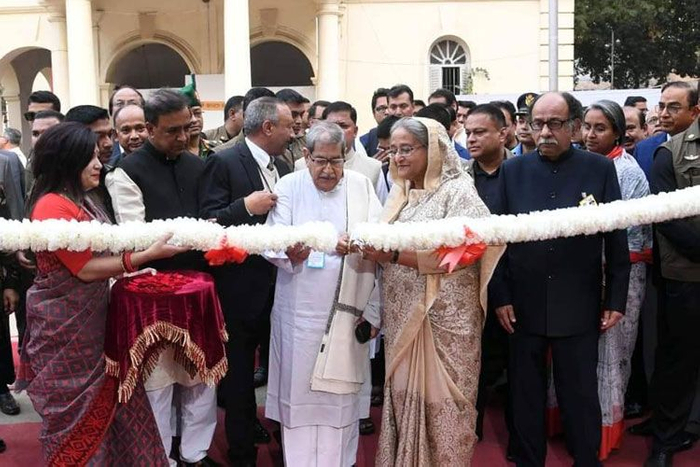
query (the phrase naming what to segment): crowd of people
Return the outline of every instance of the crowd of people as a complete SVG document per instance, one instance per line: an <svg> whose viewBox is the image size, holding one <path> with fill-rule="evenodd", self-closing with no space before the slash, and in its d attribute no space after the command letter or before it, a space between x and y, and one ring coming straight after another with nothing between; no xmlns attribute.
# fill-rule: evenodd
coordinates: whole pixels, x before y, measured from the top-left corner
<svg viewBox="0 0 700 467"><path fill-rule="evenodd" d="M258 86L225 102L223 125L204 133L202 105L194 85L153 91L146 100L136 88L119 85L111 95L108 108L77 104L62 115L60 100L48 90L32 93L24 116L31 124L31 151L26 157L19 148L22 134L8 127L0 137L1 215L9 219L62 219L114 223L192 217L228 226L250 225L289 226L322 220L333 224L339 235L334 253L315 251L302 244L245 258L240 264L207 265L203 253L169 244L167 235L143 250L113 255L88 251L6 252L2 259L4 309L18 317L20 365L15 376L7 315L0 325L0 410L11 416L21 410L9 389L26 390L43 423L40 438L45 461L51 465L217 465L208 455L217 421L216 406L224 408L229 462L236 466L256 466L257 445L278 439L286 466L355 466L360 435L375 432L369 405L383 406L376 464L383 466L469 465L477 442L482 439L484 414L493 395L504 394L508 444L504 455L518 466L545 466L547 434L563 429L574 466L598 466L624 443L625 419L651 417L627 429L633 435L654 436L647 467L671 466L674 453L692 447L700 435L700 222L696 217L586 236L488 246L478 260L450 268L435 251L405 249L385 251L349 240L356 223L416 223L447 218L527 213L638 198L693 186L700 177L700 105L697 82L667 82L656 105L631 95L623 106L605 99L585 107L569 92L525 93L514 103L460 101L447 89L436 89L424 104L406 84L377 89L370 102L376 126L360 136L356 108L348 102L311 101L290 88L276 93ZM171 348L166 348L127 402L117 402L117 382L106 373L104 349L111 279L147 266L162 271L198 270L212 275L226 323L228 374L215 388L183 369ZM270 434L259 421L254 388L267 385L265 416L278 427Z"/></svg>

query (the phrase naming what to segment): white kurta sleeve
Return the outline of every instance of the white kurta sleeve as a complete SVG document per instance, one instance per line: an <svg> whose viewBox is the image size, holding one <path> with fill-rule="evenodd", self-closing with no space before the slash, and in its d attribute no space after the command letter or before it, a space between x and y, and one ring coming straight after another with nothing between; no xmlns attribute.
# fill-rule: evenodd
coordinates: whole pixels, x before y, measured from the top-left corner
<svg viewBox="0 0 700 467"><path fill-rule="evenodd" d="M145 209L142 192L136 183L128 176L122 168L117 168L107 174L105 180L105 185L110 195L115 216L117 223L121 224L128 221L145 221Z"/></svg>

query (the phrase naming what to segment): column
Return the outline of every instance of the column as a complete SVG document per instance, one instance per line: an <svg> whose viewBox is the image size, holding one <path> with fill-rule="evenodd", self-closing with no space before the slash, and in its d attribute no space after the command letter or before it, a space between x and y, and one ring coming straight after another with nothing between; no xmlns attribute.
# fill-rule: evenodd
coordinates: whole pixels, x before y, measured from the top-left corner
<svg viewBox="0 0 700 467"><path fill-rule="evenodd" d="M5 100L8 118L8 126L12 128L18 129L22 131L23 118L22 107L19 94L15 94L13 95L3 95L4 100Z"/></svg>
<svg viewBox="0 0 700 467"><path fill-rule="evenodd" d="M249 12L248 0L224 0L224 70L225 94L224 101L234 95L244 95L251 87L250 39Z"/></svg>
<svg viewBox="0 0 700 467"><path fill-rule="evenodd" d="M69 102L70 106L87 104L98 105L97 73L95 57L92 17L92 7L91 0L66 0L66 6L67 55L69 84Z"/></svg>
<svg viewBox="0 0 700 467"><path fill-rule="evenodd" d="M340 14L338 0L322 0L317 13L318 25L318 74L317 81L316 98L331 101L335 101L340 98L339 91L340 80L339 75L339 16Z"/></svg>
<svg viewBox="0 0 700 467"><path fill-rule="evenodd" d="M65 17L57 17L50 17L49 21L55 25L56 29L56 38L51 49L52 90L59 98L62 104L62 109L65 113L69 107L69 82L68 57L66 31L66 21Z"/></svg>

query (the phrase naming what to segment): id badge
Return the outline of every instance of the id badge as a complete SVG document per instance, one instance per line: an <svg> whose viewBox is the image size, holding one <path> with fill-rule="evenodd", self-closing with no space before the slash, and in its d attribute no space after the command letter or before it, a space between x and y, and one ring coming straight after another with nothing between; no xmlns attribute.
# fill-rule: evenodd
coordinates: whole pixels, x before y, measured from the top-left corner
<svg viewBox="0 0 700 467"><path fill-rule="evenodd" d="M582 193L582 198L580 202L579 201L579 206L591 206L589 205L595 206L597 205L597 201L595 199L593 195L588 194L587 196L586 192Z"/></svg>
<svg viewBox="0 0 700 467"><path fill-rule="evenodd" d="M324 252L311 251L307 259L307 267L317 269L323 269L325 265L325 256Z"/></svg>

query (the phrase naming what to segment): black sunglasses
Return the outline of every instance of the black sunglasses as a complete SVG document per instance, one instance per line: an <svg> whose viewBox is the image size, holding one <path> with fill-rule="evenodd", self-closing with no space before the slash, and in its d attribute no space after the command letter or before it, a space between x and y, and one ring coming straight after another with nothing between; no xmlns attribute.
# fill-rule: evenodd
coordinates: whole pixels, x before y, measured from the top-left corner
<svg viewBox="0 0 700 467"><path fill-rule="evenodd" d="M29 112L25 112L24 115L25 120L29 122L33 122L35 118L36 114L36 112L28 111Z"/></svg>

